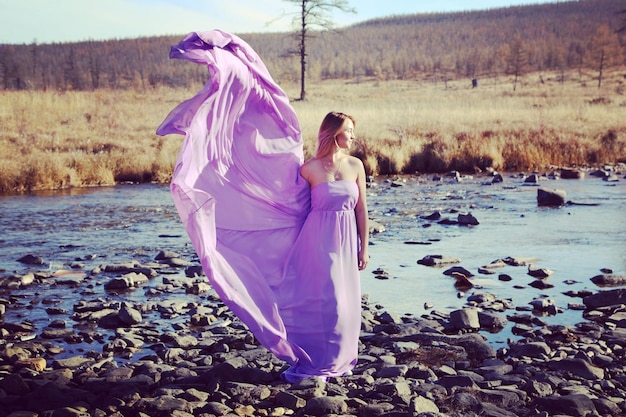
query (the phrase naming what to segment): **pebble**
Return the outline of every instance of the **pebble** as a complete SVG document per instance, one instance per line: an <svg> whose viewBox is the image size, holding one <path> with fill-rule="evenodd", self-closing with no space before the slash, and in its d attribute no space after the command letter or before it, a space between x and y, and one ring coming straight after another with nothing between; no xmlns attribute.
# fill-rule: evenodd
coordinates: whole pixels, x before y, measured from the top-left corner
<svg viewBox="0 0 626 417"><path fill-rule="evenodd" d="M287 365L260 346L242 323L223 304L189 262L173 252L164 251L149 265L133 262L95 267L70 290L85 294L69 308L64 308L61 296L46 295L39 301L49 320L28 321L29 300L11 296L13 288L33 287L32 298L54 284L43 273L12 274L0 277L2 311L24 309L21 319L0 322L0 415L12 417L35 416L83 416L114 417L133 415L145 417L176 416L390 416L449 417L482 416L618 416L626 414L626 290L614 289L579 295L583 303L570 303L567 308L583 310L584 321L574 326L548 325L530 312L543 311L556 314L560 309L551 298L541 297L505 316L501 313L512 308L509 300L498 299L493 293L478 291L467 297L468 306L448 313L433 310L419 317L393 314L363 298L359 360L351 375L323 379L311 378L291 385L280 378ZM479 332L501 328L513 321L513 333L520 337L495 350ZM453 265L460 260L431 254L423 259L423 265ZM532 265L533 259L504 258L484 268L500 268L503 264ZM144 301L136 302L131 292L144 291ZM463 271L460 267L452 267L448 273ZM388 271L378 270L374 273L384 277ZM180 269L182 278L170 273ZM160 284L153 279L162 276Z"/></svg>

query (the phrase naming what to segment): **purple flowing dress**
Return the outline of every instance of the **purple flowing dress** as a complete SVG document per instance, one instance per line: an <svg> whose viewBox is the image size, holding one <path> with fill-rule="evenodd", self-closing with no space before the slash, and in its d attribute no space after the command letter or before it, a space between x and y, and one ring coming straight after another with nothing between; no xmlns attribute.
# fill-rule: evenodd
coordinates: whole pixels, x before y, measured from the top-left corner
<svg viewBox="0 0 626 417"><path fill-rule="evenodd" d="M260 58L250 46L235 35L216 30L190 34L170 50L170 57L184 59L208 66L209 79L201 91L172 110L156 131L158 135L185 134L171 182L172 196L183 223L209 280L223 301L249 328L262 345L291 366L284 376L292 381L309 376L339 376L353 368L357 360L360 325L360 286L357 262L358 242L354 210L359 192L355 182L341 181L320 184L312 189L298 173L303 161L303 145L298 119L285 93L273 80Z"/></svg>

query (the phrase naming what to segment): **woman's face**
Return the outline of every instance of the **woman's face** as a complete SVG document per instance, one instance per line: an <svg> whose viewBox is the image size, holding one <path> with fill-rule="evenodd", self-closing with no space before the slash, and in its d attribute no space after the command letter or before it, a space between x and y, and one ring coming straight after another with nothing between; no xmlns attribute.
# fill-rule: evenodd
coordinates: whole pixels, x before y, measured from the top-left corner
<svg viewBox="0 0 626 417"><path fill-rule="evenodd" d="M348 118L346 118L342 126L338 131L335 136L336 141L339 148L346 149L350 149L352 145L355 138L354 133L354 125L352 121Z"/></svg>

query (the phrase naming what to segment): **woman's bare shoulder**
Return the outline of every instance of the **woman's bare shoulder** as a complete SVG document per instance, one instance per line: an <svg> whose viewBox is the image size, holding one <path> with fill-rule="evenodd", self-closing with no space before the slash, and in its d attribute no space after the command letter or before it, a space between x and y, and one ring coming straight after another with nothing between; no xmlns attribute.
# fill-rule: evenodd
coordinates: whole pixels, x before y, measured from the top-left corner
<svg viewBox="0 0 626 417"><path fill-rule="evenodd" d="M314 167L317 162L316 158L311 158L303 163L300 168L300 175L306 179L307 179L311 171Z"/></svg>
<svg viewBox="0 0 626 417"><path fill-rule="evenodd" d="M318 162L319 161L315 158L311 158L303 163L301 166L301 171L306 171L314 167Z"/></svg>
<svg viewBox="0 0 626 417"><path fill-rule="evenodd" d="M363 162L358 158L352 155L348 155L348 161L349 161L351 165L356 166L356 167L363 166Z"/></svg>

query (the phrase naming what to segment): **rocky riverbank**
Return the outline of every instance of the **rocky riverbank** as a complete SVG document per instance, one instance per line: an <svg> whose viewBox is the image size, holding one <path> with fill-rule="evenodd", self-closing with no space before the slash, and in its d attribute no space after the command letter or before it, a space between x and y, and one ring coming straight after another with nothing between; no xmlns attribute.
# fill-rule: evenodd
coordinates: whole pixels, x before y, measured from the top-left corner
<svg viewBox="0 0 626 417"><path fill-rule="evenodd" d="M98 265L90 256L78 260L66 271L38 271L44 261L32 255L23 258L28 270L20 274L0 273L0 415L14 417L127 416L425 416L617 416L626 414L626 290L615 289L579 294L584 320L574 326L546 325L537 314L508 308L506 302L487 292L475 291L467 300L467 307L448 313L431 311L421 316L397 316L363 298L360 356L353 375L322 381L314 378L290 385L279 378L287 365L259 346L249 331L212 292L195 261L162 251L151 262ZM514 322L513 333L521 338L495 350L480 333L501 327L506 321ZM539 300L534 308L550 310L558 307ZM133 301L136 292L142 292L148 301ZM611 283L620 283L618 276L603 274Z"/></svg>

